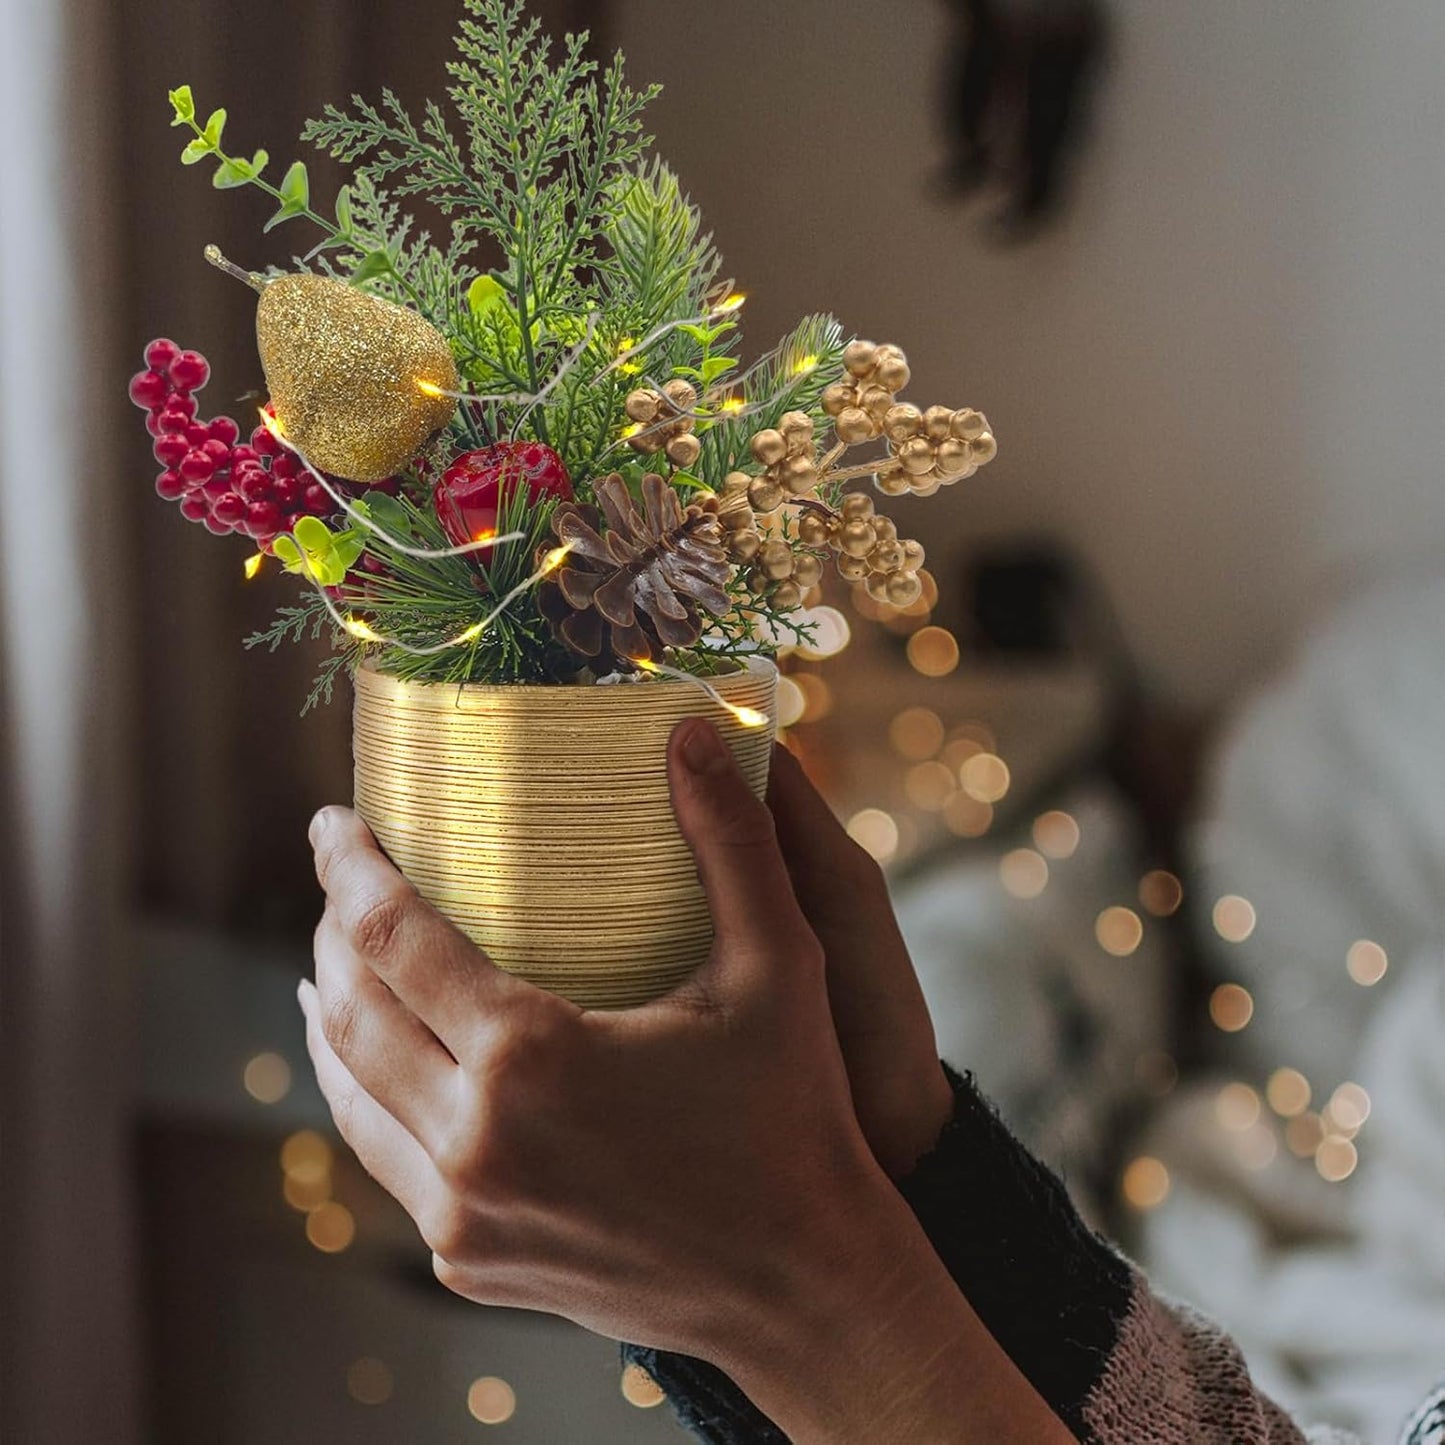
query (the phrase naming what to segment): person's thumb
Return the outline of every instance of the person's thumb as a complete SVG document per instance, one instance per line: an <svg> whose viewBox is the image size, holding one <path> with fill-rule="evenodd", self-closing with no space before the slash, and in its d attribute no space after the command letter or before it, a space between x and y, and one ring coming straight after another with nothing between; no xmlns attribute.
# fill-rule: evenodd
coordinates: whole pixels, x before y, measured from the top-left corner
<svg viewBox="0 0 1445 1445"><path fill-rule="evenodd" d="M815 941L799 907L779 848L771 812L753 793L718 730L702 719L687 719L674 728L667 752L673 811L683 837L691 848L711 911L718 947L714 954L742 964L774 959L781 952Z"/></svg>

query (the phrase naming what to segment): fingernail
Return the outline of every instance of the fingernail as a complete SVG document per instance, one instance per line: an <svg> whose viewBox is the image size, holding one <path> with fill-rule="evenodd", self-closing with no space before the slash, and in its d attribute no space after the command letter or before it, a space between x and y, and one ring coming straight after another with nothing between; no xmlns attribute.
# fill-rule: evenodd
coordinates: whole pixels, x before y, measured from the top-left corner
<svg viewBox="0 0 1445 1445"><path fill-rule="evenodd" d="M690 771L699 776L717 775L728 771L732 765L731 754L716 729L710 724L700 719L695 719L688 722L681 746L682 759Z"/></svg>
<svg viewBox="0 0 1445 1445"><path fill-rule="evenodd" d="M311 821L308 832L309 841L314 850L319 844L320 840L329 824L331 809L328 807L324 807L316 813Z"/></svg>

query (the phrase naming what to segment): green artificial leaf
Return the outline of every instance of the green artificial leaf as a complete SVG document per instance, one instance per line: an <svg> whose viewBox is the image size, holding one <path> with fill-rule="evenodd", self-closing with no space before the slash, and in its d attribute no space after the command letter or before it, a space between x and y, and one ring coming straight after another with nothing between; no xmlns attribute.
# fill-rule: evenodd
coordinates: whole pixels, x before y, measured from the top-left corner
<svg viewBox="0 0 1445 1445"><path fill-rule="evenodd" d="M477 277L472 283L467 293L469 307L474 317L481 318L490 312L502 299L506 293L502 284L488 273Z"/></svg>
<svg viewBox="0 0 1445 1445"><path fill-rule="evenodd" d="M181 161L183 165L191 165L196 163L213 153L213 147L201 137L195 137L188 143L181 154Z"/></svg>
<svg viewBox="0 0 1445 1445"><path fill-rule="evenodd" d="M405 507L395 498L384 492L372 492L364 499L353 504L355 508L362 516L393 536L409 536L413 530L410 517Z"/></svg>
<svg viewBox="0 0 1445 1445"><path fill-rule="evenodd" d="M205 140L213 150L219 148L227 117L227 112L222 108L218 108L211 113L204 127L201 138Z"/></svg>
<svg viewBox="0 0 1445 1445"><path fill-rule="evenodd" d="M351 194L349 186L343 185L337 193L335 204L335 216L339 229L344 233L350 233L352 226L351 203Z"/></svg>
<svg viewBox="0 0 1445 1445"><path fill-rule="evenodd" d="M713 489L702 479L689 473L675 470L668 479L670 483L681 488L691 490L712 491Z"/></svg>
<svg viewBox="0 0 1445 1445"><path fill-rule="evenodd" d="M351 276L351 284L358 284L382 275L390 274L393 268L392 258L385 250L373 250L366 255Z"/></svg>
<svg viewBox="0 0 1445 1445"><path fill-rule="evenodd" d="M324 522L314 516L306 515L297 520L292 533L297 543L308 552L317 552L326 550L331 545L332 535Z"/></svg>
<svg viewBox="0 0 1445 1445"><path fill-rule="evenodd" d="M175 126L189 124L194 121L195 111L192 89L189 85L183 85L168 92L168 98L173 107L174 115L171 124Z"/></svg>
<svg viewBox="0 0 1445 1445"><path fill-rule="evenodd" d="M703 385L706 388L737 365L736 358L719 356L705 358L701 365L700 372Z"/></svg>
<svg viewBox="0 0 1445 1445"><path fill-rule="evenodd" d="M251 171L253 176L258 175L263 171L269 159L269 154L263 149L257 149L250 163Z"/></svg>
<svg viewBox="0 0 1445 1445"><path fill-rule="evenodd" d="M705 346L713 339L710 328L700 324L688 323L681 325L677 328L680 332L694 339L701 345Z"/></svg>
<svg viewBox="0 0 1445 1445"><path fill-rule="evenodd" d="M289 206L293 206L299 211L306 209L309 205L309 184L306 164L298 160L289 167L279 188L282 199Z"/></svg>
<svg viewBox="0 0 1445 1445"><path fill-rule="evenodd" d="M306 214L309 207L309 185L304 162L296 161L288 170L279 189L283 203L262 228L266 233L285 220Z"/></svg>
<svg viewBox="0 0 1445 1445"><path fill-rule="evenodd" d="M218 167L213 177L213 186L218 189L234 188L248 184L254 178L250 163L238 158L225 158Z"/></svg>
<svg viewBox="0 0 1445 1445"><path fill-rule="evenodd" d="M333 545L333 554L339 565L343 578L365 551L365 539L358 530L352 529L337 535Z"/></svg>

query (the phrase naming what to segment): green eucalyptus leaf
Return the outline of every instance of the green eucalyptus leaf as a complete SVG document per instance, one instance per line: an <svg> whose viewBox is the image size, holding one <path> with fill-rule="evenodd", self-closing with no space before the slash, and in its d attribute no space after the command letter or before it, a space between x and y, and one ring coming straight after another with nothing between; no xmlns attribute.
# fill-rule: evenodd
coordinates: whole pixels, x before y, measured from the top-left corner
<svg viewBox="0 0 1445 1445"><path fill-rule="evenodd" d="M213 186L218 189L235 188L249 183L254 177L249 163L241 159L227 158L220 163L213 177Z"/></svg>
<svg viewBox="0 0 1445 1445"><path fill-rule="evenodd" d="M309 206L309 181L305 163L297 160L287 170L279 188L282 200L298 214Z"/></svg>
<svg viewBox="0 0 1445 1445"><path fill-rule="evenodd" d="M211 113L202 132L202 138L214 149L219 148L227 117L227 112L222 108L218 108Z"/></svg>
<svg viewBox="0 0 1445 1445"><path fill-rule="evenodd" d="M195 109L191 86L183 85L168 92L168 98L173 108L174 114L171 124L175 126L189 124L194 121Z"/></svg>
<svg viewBox="0 0 1445 1445"><path fill-rule="evenodd" d="M181 164L186 165L193 165L213 153L214 148L200 136L192 139L184 148L181 154Z"/></svg>
<svg viewBox="0 0 1445 1445"><path fill-rule="evenodd" d="M384 492L372 492L365 499L354 504L356 508L362 515L393 536L410 536L413 531L410 516L401 502Z"/></svg>
<svg viewBox="0 0 1445 1445"><path fill-rule="evenodd" d="M385 250L373 250L366 255L351 276L351 283L357 284L391 272L393 268L391 257Z"/></svg>
<svg viewBox="0 0 1445 1445"><path fill-rule="evenodd" d="M275 537L272 543L273 552L282 563L285 570L291 572L300 571L300 553L294 542L289 536L282 535Z"/></svg>
<svg viewBox="0 0 1445 1445"><path fill-rule="evenodd" d="M292 531L297 543L309 553L323 553L332 546L332 535L326 525L319 518L308 515L297 519Z"/></svg>
<svg viewBox="0 0 1445 1445"><path fill-rule="evenodd" d="M257 149L250 163L252 175L259 175L264 169L269 160L269 154L263 149Z"/></svg>
<svg viewBox="0 0 1445 1445"><path fill-rule="evenodd" d="M689 490L711 491L712 489L705 481L692 474L680 471L674 471L668 479L671 484Z"/></svg>
<svg viewBox="0 0 1445 1445"><path fill-rule="evenodd" d="M469 308L474 317L481 318L489 312L502 300L506 293L502 284L488 273L477 277L468 289L467 295Z"/></svg>
<svg viewBox="0 0 1445 1445"><path fill-rule="evenodd" d="M737 361L733 357L707 357L702 361L700 370L702 382L705 388L737 365Z"/></svg>
<svg viewBox="0 0 1445 1445"><path fill-rule="evenodd" d="M335 540L332 555L336 558L343 576L350 570L365 551L365 541L359 533L353 530L338 535Z"/></svg>
<svg viewBox="0 0 1445 1445"><path fill-rule="evenodd" d="M335 217L341 232L350 232L352 224L350 186L343 185L337 193L335 204Z"/></svg>

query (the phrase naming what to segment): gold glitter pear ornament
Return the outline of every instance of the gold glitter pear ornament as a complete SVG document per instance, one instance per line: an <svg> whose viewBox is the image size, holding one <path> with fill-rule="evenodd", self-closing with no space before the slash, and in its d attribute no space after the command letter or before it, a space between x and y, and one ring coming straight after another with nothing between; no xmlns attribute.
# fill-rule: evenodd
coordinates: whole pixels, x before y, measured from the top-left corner
<svg viewBox="0 0 1445 1445"><path fill-rule="evenodd" d="M454 415L459 378L447 339L417 313L329 277L301 272L270 278L239 270L209 247L206 258L260 291L256 321L258 348L274 413L285 436L318 468L350 481L382 481L403 468Z"/></svg>

